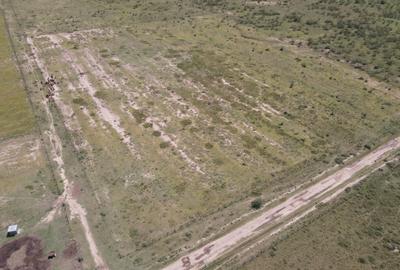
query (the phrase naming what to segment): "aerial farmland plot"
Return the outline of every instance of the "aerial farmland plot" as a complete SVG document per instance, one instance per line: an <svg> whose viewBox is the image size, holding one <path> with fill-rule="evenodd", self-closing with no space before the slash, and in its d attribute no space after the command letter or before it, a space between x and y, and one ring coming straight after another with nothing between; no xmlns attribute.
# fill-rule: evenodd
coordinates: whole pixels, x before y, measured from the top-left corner
<svg viewBox="0 0 400 270"><path fill-rule="evenodd" d="M6 229L0 240L0 268L5 269L14 269L28 262L35 267L29 269L47 269L50 265L45 257L47 252L56 249L62 251L70 248L71 252L53 265L65 269L74 269L76 259L74 249L75 241L66 223L65 214L49 226L45 227L40 226L41 220L50 209L53 201L57 198L59 191L48 162L46 151L42 145L38 130L35 126L35 117L29 102L20 73L17 67L3 16L0 21L0 61L1 75L0 98L0 121L1 125L0 140L0 179L2 186L0 193L0 222L2 230L11 224L19 224L21 234L29 233L15 241L7 244ZM9 261L8 259L18 252L18 256Z"/></svg>
<svg viewBox="0 0 400 270"><path fill-rule="evenodd" d="M365 156L375 149L379 155L372 160L380 163L388 151L377 148L391 140L390 151L399 148L396 139L400 131L399 90L388 81L381 81L343 61L328 57L309 47L271 33L255 25L237 22L233 9L220 9L218 5L205 8L196 1L81 1L15 0L2 2L6 25L2 25L2 66L13 69L4 73L5 83L0 86L0 123L6 127L0 131L1 222L2 228L14 223L22 227L21 237L35 237L42 245L39 261L48 269L161 269L182 258L183 269L198 269L198 265L190 265L183 256L249 221L261 212L250 208L256 200L274 204L292 192ZM47 252L54 252L58 255L48 261ZM5 244L10 239L1 239L0 243ZM11 43L16 51L13 57Z"/></svg>

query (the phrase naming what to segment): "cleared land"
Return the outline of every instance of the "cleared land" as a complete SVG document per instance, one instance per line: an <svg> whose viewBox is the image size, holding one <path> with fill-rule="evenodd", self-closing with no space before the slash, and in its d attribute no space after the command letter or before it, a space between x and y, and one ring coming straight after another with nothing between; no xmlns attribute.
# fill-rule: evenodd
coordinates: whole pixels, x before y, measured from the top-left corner
<svg viewBox="0 0 400 270"><path fill-rule="evenodd" d="M44 134L44 141L60 192L46 196L47 206L35 220L41 229L61 221L62 214L67 213L75 238L82 245L83 268L107 266L111 269L160 269L194 248L250 218L249 202L258 196L267 201L305 183L327 169L357 157L388 140L400 131L399 100L385 89L372 87L368 75L346 64L333 61L305 47L299 47L273 37L263 29L238 23L230 17L221 18L221 11L202 8L192 1L68 1L55 0L3 1L22 61L31 98Z"/></svg>
<svg viewBox="0 0 400 270"><path fill-rule="evenodd" d="M249 262L239 266L227 267L231 269L255 270L262 269L377 269L398 269L400 265L399 251L400 247L400 237L398 228L399 218L398 212L400 181L400 163L395 161L372 175L360 184L348 190L346 194L333 204L325 205L318 211L312 214L310 218L293 228L279 239L259 250L259 254L251 258Z"/></svg>

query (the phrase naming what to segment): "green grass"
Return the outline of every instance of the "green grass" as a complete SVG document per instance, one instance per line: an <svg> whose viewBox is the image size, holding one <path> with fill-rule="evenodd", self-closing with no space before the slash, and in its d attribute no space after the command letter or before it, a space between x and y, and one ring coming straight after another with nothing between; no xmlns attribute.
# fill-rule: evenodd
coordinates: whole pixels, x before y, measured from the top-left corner
<svg viewBox="0 0 400 270"><path fill-rule="evenodd" d="M249 270L274 269L290 270L295 269L306 269L310 270L325 269L400 269L400 258L396 250L400 250L400 231L398 226L400 219L398 206L400 202L400 163L397 161L390 164L382 170L375 173L340 197L337 201L324 206L286 233L278 240L264 247L257 256L253 256L244 265L233 267L233 269Z"/></svg>
<svg viewBox="0 0 400 270"><path fill-rule="evenodd" d="M17 70L13 57L7 33L5 28L3 16L0 16L0 95L0 140L20 135L29 133L33 130L34 124L34 117L28 102L27 97L22 84L19 72Z"/></svg>

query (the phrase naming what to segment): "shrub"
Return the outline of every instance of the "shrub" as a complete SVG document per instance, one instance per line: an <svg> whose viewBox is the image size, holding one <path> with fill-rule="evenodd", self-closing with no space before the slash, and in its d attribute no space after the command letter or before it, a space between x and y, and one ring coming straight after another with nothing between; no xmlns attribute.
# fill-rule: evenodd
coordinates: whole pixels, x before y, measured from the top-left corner
<svg viewBox="0 0 400 270"><path fill-rule="evenodd" d="M336 157L335 159L335 163L339 165L342 165L343 163L343 159L340 157Z"/></svg>
<svg viewBox="0 0 400 270"><path fill-rule="evenodd" d="M146 128L150 128L154 125L151 123L146 122L146 123L143 124L143 127Z"/></svg>
<svg viewBox="0 0 400 270"><path fill-rule="evenodd" d="M364 264L366 263L366 260L364 258L360 257L358 260L359 263Z"/></svg>
<svg viewBox="0 0 400 270"><path fill-rule="evenodd" d="M162 142L161 144L160 142L160 147L161 149L165 149L165 148L169 147L170 143L168 142Z"/></svg>
<svg viewBox="0 0 400 270"><path fill-rule="evenodd" d="M213 148L213 144L212 144L208 142L205 144L205 148L208 149L212 149Z"/></svg>
<svg viewBox="0 0 400 270"><path fill-rule="evenodd" d="M252 209L256 209L256 210L261 208L263 204L262 200L261 198L257 198L251 202L251 207Z"/></svg>
<svg viewBox="0 0 400 270"><path fill-rule="evenodd" d="M138 235L138 230L134 228L131 228L129 231L129 235L131 239L133 239L137 237Z"/></svg>
<svg viewBox="0 0 400 270"><path fill-rule="evenodd" d="M73 100L73 104L74 103L81 106L87 106L88 104L83 98L79 97L78 98L74 98Z"/></svg>
<svg viewBox="0 0 400 270"><path fill-rule="evenodd" d="M107 93L104 91L96 91L94 95L96 98L102 99L106 99L107 97Z"/></svg>
<svg viewBox="0 0 400 270"><path fill-rule="evenodd" d="M192 121L189 119L185 119L181 121L181 125L184 127L185 127L192 124Z"/></svg>
<svg viewBox="0 0 400 270"><path fill-rule="evenodd" d="M161 136L161 132L159 131L153 131L152 135L156 137L160 137Z"/></svg>
<svg viewBox="0 0 400 270"><path fill-rule="evenodd" d="M147 117L143 111L134 109L131 109L130 111L133 116L138 124L139 124L143 123L146 119Z"/></svg>

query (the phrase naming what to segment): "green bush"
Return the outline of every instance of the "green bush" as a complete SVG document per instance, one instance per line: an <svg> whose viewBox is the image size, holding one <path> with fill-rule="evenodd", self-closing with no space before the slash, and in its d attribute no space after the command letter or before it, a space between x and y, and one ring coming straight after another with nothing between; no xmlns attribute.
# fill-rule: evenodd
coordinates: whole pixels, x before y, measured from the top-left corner
<svg viewBox="0 0 400 270"><path fill-rule="evenodd" d="M261 198L257 198L251 202L251 208L256 210L261 208L263 204L263 202Z"/></svg>

